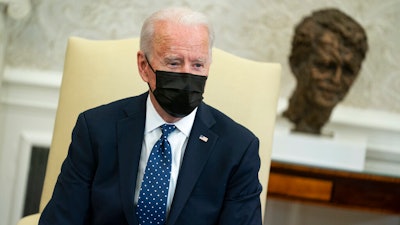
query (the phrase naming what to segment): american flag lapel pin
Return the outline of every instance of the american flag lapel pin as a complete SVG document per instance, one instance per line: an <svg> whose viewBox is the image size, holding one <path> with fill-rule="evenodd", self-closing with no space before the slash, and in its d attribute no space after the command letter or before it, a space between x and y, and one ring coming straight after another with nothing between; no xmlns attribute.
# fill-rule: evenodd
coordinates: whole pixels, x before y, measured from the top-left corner
<svg viewBox="0 0 400 225"><path fill-rule="evenodd" d="M206 142L208 141L208 137L204 136L205 135L200 135L199 138L201 141Z"/></svg>

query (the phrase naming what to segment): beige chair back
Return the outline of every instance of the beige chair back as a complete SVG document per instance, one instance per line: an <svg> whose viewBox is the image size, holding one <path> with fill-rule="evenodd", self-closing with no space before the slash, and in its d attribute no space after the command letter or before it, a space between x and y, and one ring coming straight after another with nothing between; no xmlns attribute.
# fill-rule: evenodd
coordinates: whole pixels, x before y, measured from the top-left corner
<svg viewBox="0 0 400 225"><path fill-rule="evenodd" d="M73 37L69 39L66 55L62 82L53 136L41 201L40 210L41 212L51 197L63 160L66 156L73 127L76 121L78 114L86 109L121 98L139 94L147 90L147 84L142 81L138 72L136 61L136 54L139 48L139 39L96 41ZM281 68L280 64L256 62L240 58L220 50L213 49L213 62L206 86L205 102L216 107L254 132L260 139L261 170L259 176L264 189L262 195L262 208L264 213L271 152Z"/></svg>

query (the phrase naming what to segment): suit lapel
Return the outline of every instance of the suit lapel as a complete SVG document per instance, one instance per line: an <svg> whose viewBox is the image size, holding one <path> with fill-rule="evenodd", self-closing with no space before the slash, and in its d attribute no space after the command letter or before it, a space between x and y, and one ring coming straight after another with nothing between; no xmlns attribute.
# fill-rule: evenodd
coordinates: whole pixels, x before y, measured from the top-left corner
<svg viewBox="0 0 400 225"><path fill-rule="evenodd" d="M187 201L211 153L218 137L210 128L215 122L207 107L203 104L199 107L188 142L179 174L177 184L173 201L168 219L167 224L174 224L179 216ZM207 140L199 137L203 136L207 138Z"/></svg>
<svg viewBox="0 0 400 225"><path fill-rule="evenodd" d="M118 127L117 131L118 143L119 168L121 199L126 217L129 224L134 225L138 224L136 217L134 203L134 196L135 192L138 168L142 146L143 136L144 138L145 114L145 108L146 96L139 98L139 101L132 102L125 110L127 117L118 121Z"/></svg>

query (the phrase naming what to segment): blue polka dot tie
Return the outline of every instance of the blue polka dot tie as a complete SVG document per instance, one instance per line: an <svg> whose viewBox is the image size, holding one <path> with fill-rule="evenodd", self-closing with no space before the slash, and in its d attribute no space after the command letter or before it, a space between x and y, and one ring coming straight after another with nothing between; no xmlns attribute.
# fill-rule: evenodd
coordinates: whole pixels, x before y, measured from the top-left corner
<svg viewBox="0 0 400 225"><path fill-rule="evenodd" d="M141 186L136 212L140 225L150 225L164 224L166 220L167 200L170 180L171 166L171 149L170 144L167 139L168 135L177 128L173 125L165 124L161 126L162 134L159 140L157 141L152 150L149 157Z"/></svg>

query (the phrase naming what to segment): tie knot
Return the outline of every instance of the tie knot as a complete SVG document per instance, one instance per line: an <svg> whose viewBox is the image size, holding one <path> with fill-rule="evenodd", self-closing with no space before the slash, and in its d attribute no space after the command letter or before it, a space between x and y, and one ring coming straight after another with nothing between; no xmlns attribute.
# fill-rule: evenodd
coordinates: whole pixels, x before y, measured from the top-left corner
<svg viewBox="0 0 400 225"><path fill-rule="evenodd" d="M176 126L174 125L167 124L163 124L161 127L162 133L165 138L167 138L169 134L175 130L176 128Z"/></svg>

